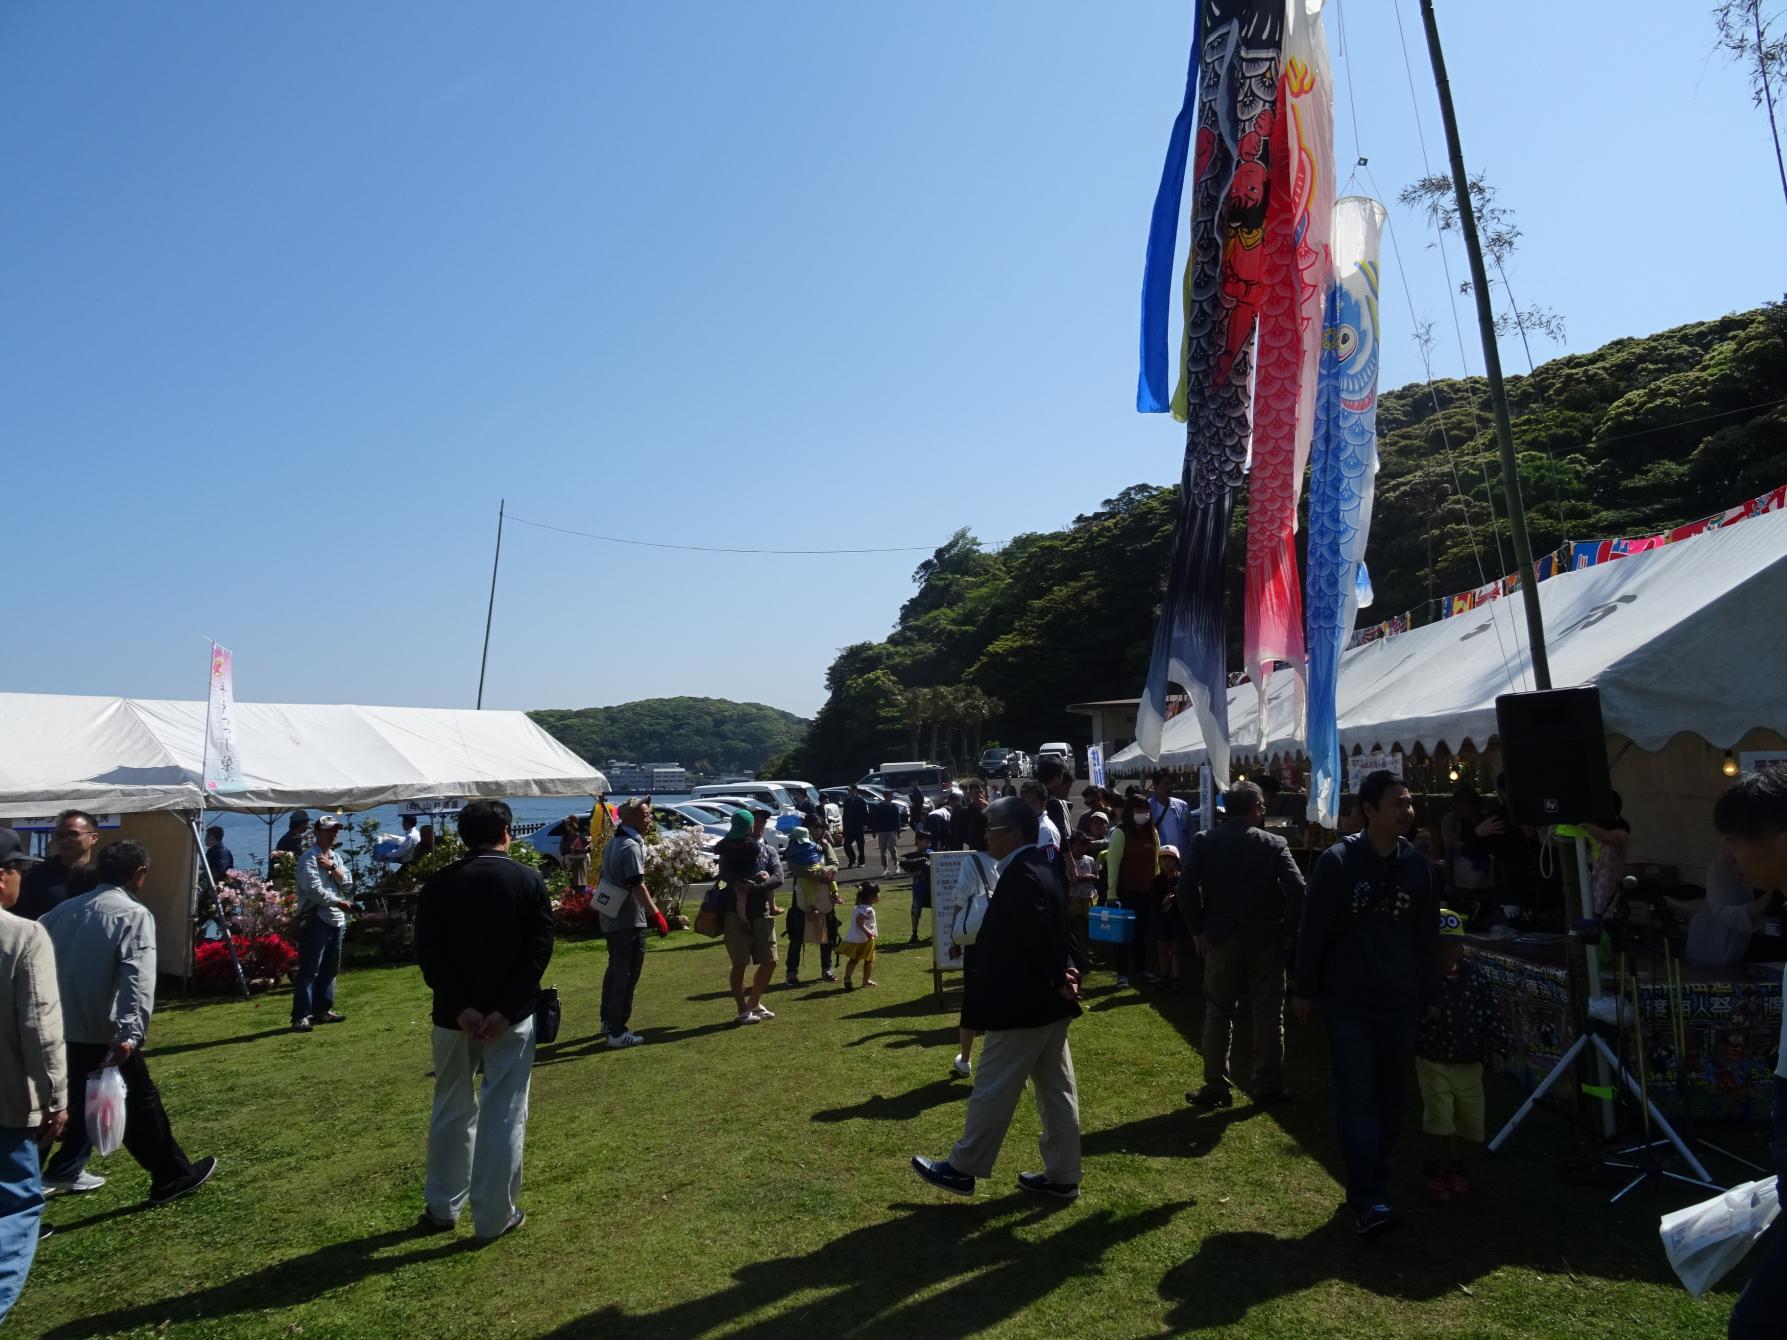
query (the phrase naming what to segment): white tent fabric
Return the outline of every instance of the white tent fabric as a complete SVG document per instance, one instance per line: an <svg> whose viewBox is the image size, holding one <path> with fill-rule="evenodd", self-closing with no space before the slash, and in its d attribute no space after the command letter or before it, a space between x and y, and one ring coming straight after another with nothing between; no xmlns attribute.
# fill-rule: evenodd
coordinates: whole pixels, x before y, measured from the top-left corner
<svg viewBox="0 0 1787 1340"><path fill-rule="evenodd" d="M1553 686L1599 685L1605 729L1654 752L1685 731L1726 749L1754 727L1787 733L1787 617L1787 512L1775 512L1679 543L1555 577L1538 585ZM1343 748L1382 749L1486 744L1496 728L1494 700L1500 694L1533 688L1522 599L1516 592L1470 612L1354 648L1342 658L1337 711ZM1195 768L1207 757L1195 714L1185 713L1167 723L1160 760L1175 768ZM1302 749L1301 734L1290 730L1287 675L1273 680L1265 757ZM1256 738L1257 696L1250 684L1229 691L1231 734L1236 741ZM1109 761L1119 774L1141 770L1149 762L1133 744Z"/></svg>
<svg viewBox="0 0 1787 1340"><path fill-rule="evenodd" d="M522 712L350 706L236 703L233 716L248 790L234 795L206 794L202 784L205 702L0 693L0 813L47 813L69 805L112 814L172 810L280 811L304 806L351 810L434 797L594 796L608 790L604 775L548 735Z"/></svg>

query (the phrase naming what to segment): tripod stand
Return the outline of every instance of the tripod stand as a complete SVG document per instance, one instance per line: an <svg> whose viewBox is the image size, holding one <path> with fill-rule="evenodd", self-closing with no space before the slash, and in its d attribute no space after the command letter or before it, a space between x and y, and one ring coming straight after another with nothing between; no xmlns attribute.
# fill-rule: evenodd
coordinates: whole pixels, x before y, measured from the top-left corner
<svg viewBox="0 0 1787 1340"><path fill-rule="evenodd" d="M1637 1079L1589 1023L1486 1148L1497 1153L1547 1092L1564 1076L1573 1072L1574 1063L1592 1048L1600 1064L1600 1083L1594 1094L1601 1100L1603 1136L1612 1134L1614 1089L1610 1078L1621 1079L1637 1101L1645 1120L1646 1142L1614 1153L1625 1157L1606 1158L1601 1165L1638 1174L1609 1201L1615 1204L1635 1187L1661 1176L1715 1191L1725 1189L1712 1181L1706 1170L1649 1097L1642 1080L1642 1049L1639 1054L1641 1074ZM1594 914L1586 843L1575 841L1581 902L1585 922L1592 920ZM1572 931L1568 942L1586 953L1587 981L1591 998L1600 994L1600 964L1595 946L1584 943L1579 933ZM1665 1144L1672 1146L1693 1176L1682 1175L1662 1165L1658 1150ZM1648 1138L1654 1126L1666 1138L1657 1142Z"/></svg>

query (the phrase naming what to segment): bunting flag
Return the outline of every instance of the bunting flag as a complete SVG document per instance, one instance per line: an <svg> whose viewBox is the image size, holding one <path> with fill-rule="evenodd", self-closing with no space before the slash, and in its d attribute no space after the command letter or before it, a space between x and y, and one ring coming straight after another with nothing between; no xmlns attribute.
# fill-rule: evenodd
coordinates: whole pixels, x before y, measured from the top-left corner
<svg viewBox="0 0 1787 1340"><path fill-rule="evenodd" d="M1308 818L1332 829L1344 780L1337 725L1337 692L1340 656L1357 612L1357 575L1364 558L1374 494L1377 455L1375 427L1379 354L1378 243L1388 214L1382 204L1366 197L1349 196L1336 201L1331 231L1335 279L1327 296L1317 394L1307 537L1307 644L1309 667L1306 744L1311 761Z"/></svg>
<svg viewBox="0 0 1787 1340"><path fill-rule="evenodd" d="M1234 500L1250 453L1255 329L1265 297L1269 270L1264 243L1271 196L1270 145L1276 110L1286 0L1200 0L1197 24L1196 125L1189 249L1183 280L1185 320L1173 410L1188 423L1178 516L1166 593L1137 720L1137 738L1145 754L1158 756L1170 682L1181 684L1200 722L1218 786L1227 787L1229 750L1224 631L1225 549ZM1177 122L1162 187L1171 175L1179 131ZM1144 383L1150 298L1144 290ZM1150 275L1157 256L1150 238Z"/></svg>
<svg viewBox="0 0 1787 1340"><path fill-rule="evenodd" d="M1302 722L1306 689L1303 613L1295 544L1298 502L1312 437L1323 300L1330 270L1329 239L1334 191L1332 79L1320 15L1323 0L1290 0L1275 115L1269 140L1271 194L1265 233L1266 292L1260 322L1254 397L1255 420L1248 506L1244 665L1258 692L1256 749L1273 736L1268 695L1274 661L1287 662L1296 681L1291 710L1292 727Z"/></svg>

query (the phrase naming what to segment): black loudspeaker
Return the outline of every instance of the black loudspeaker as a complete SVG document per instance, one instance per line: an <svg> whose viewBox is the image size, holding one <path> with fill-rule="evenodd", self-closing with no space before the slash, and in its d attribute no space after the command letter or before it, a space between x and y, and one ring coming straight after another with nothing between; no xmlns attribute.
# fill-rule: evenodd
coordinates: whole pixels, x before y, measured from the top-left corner
<svg viewBox="0 0 1787 1340"><path fill-rule="evenodd" d="M1503 695L1495 701L1509 804L1514 821L1535 826L1604 821L1611 817L1611 787L1598 689L1593 686Z"/></svg>

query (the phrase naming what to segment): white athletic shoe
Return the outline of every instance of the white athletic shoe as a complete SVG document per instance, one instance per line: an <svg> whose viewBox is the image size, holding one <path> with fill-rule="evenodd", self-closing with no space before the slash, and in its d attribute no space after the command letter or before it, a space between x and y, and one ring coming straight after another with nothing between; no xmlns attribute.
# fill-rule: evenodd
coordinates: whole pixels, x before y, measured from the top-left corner
<svg viewBox="0 0 1787 1340"><path fill-rule="evenodd" d="M642 1036L634 1033L629 1030L620 1035L610 1035L607 1042L608 1049L623 1049L643 1044L647 1040Z"/></svg>
<svg viewBox="0 0 1787 1340"><path fill-rule="evenodd" d="M759 1005L754 1012L759 1020L770 1020L776 1017L775 1013L766 1007Z"/></svg>
<svg viewBox="0 0 1787 1340"><path fill-rule="evenodd" d="M953 1064L954 1074L964 1078L972 1078L972 1064L960 1054L956 1054Z"/></svg>
<svg viewBox="0 0 1787 1340"><path fill-rule="evenodd" d="M61 1194L82 1194L96 1190L104 1185L107 1179L102 1176L83 1171L72 1180L66 1179L56 1180L44 1179L43 1185L45 1197Z"/></svg>
<svg viewBox="0 0 1787 1340"><path fill-rule="evenodd" d="M745 1010L738 1013L736 1018L736 1022L742 1025L747 1024L754 1024L762 1022L760 1016L756 1012L749 1010Z"/></svg>

